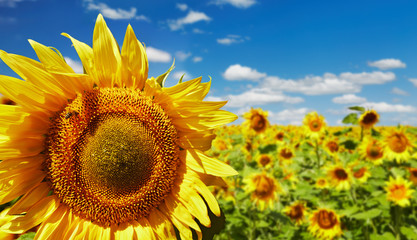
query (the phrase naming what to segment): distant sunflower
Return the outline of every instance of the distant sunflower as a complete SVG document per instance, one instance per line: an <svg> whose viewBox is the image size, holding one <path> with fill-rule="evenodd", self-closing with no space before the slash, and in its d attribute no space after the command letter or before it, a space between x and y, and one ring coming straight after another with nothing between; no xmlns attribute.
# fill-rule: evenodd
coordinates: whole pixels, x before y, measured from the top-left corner
<svg viewBox="0 0 417 240"><path fill-rule="evenodd" d="M326 178L318 178L316 181L316 182L315 186L320 189L328 188L329 184Z"/></svg>
<svg viewBox="0 0 417 240"><path fill-rule="evenodd" d="M221 214L217 201L205 184L205 179L233 175L238 173L225 163L207 156L202 152L209 149L214 138L214 128L237 119L235 115L219 109L227 102L207 102L203 100L209 91L210 83L201 83L201 77L166 88L163 84L170 70L157 78L148 78L148 62L144 47L137 39L129 24L121 50L100 14L96 22L93 37L93 48L65 34L72 42L83 64L86 74L75 74L55 50L30 40L40 62L22 56L0 52L1 59L26 81L0 75L0 92L18 105L0 105L0 160L1 204L23 196L8 212L19 216L2 226L0 230L21 234L40 224L35 239L156 239L173 239L176 235L174 226L182 239L192 239L192 228L199 238L203 237L196 221L207 227L211 225L208 208L217 216Z"/></svg>
<svg viewBox="0 0 417 240"><path fill-rule="evenodd" d="M359 121L359 125L366 129L372 128L375 124L379 122L379 114L374 110L369 110L367 111L366 111L360 116Z"/></svg>
<svg viewBox="0 0 417 240"><path fill-rule="evenodd" d="M327 171L327 175L329 180L330 185L336 189L337 190L346 190L350 189L351 183L352 178L351 173L349 170L337 165L338 166L329 167Z"/></svg>
<svg viewBox="0 0 417 240"><path fill-rule="evenodd" d="M417 168L408 168L410 175L409 179L410 179L411 182L415 185L417 185Z"/></svg>
<svg viewBox="0 0 417 240"><path fill-rule="evenodd" d="M338 153L339 151L339 146L338 142L336 138L329 138L325 140L323 144L324 148L325 151L330 155L334 155Z"/></svg>
<svg viewBox="0 0 417 240"><path fill-rule="evenodd" d="M244 179L244 183L246 184L245 188L246 192L251 193L251 199L259 208L262 211L266 209L266 207L273 208L273 204L278 198L278 193L282 192L281 186L279 184L273 177L268 175L265 173L261 173L257 174L253 174L249 176Z"/></svg>
<svg viewBox="0 0 417 240"><path fill-rule="evenodd" d="M368 167L363 165L358 162L354 162L350 167L352 174L353 178L357 180L357 181L361 183L365 183L371 175L370 171L369 171Z"/></svg>
<svg viewBox="0 0 417 240"><path fill-rule="evenodd" d="M280 161L280 163L290 163L291 161L295 156L295 151L293 147L289 145L285 144L278 148L278 157Z"/></svg>
<svg viewBox="0 0 417 240"><path fill-rule="evenodd" d="M257 155L256 160L259 166L263 168L268 168L272 167L272 166L274 162L272 156L271 156L268 154L258 154L258 157Z"/></svg>
<svg viewBox="0 0 417 240"><path fill-rule="evenodd" d="M297 201L295 202L289 206L286 206L283 211L292 221L294 221L296 225L300 225L302 224L306 221L307 211L306 203L302 201Z"/></svg>
<svg viewBox="0 0 417 240"><path fill-rule="evenodd" d="M268 116L268 112L264 111L260 108L256 109L251 108L251 110L242 116L246 119L243 125L253 130L258 134L262 133L266 130L269 125L269 122L267 118Z"/></svg>
<svg viewBox="0 0 417 240"><path fill-rule="evenodd" d="M401 177L394 178L390 176L388 181L386 182L387 186L386 185L385 189L387 193L387 197L388 201L392 201L393 203L402 207L405 207L410 205L410 200L409 200L412 196L411 194L415 191L409 188L412 184L412 183L406 180L405 180Z"/></svg>
<svg viewBox="0 0 417 240"><path fill-rule="evenodd" d="M324 208L320 208L311 214L310 220L310 224L308 230L316 237L320 239L326 239L330 240L334 238L342 235L341 224L339 216L332 210Z"/></svg>
<svg viewBox="0 0 417 240"><path fill-rule="evenodd" d="M359 146L358 149L360 156L368 161L373 163L375 165L379 165L383 163L384 149L383 144L378 140L370 137L366 137Z"/></svg>
<svg viewBox="0 0 417 240"><path fill-rule="evenodd" d="M282 142L284 139L285 133L282 131L278 131L280 132L276 133L275 138L276 140Z"/></svg>
<svg viewBox="0 0 417 240"><path fill-rule="evenodd" d="M303 124L305 131L306 136L317 139L318 138L324 133L326 125L324 117L316 112L310 112L305 116L303 120Z"/></svg>
<svg viewBox="0 0 417 240"><path fill-rule="evenodd" d="M405 131L405 127L401 127L399 128L395 128L387 131L384 135L384 146L385 146L384 150L386 158L392 161L395 160L399 163L406 161L410 158L410 151L412 148L412 144L408 136Z"/></svg>

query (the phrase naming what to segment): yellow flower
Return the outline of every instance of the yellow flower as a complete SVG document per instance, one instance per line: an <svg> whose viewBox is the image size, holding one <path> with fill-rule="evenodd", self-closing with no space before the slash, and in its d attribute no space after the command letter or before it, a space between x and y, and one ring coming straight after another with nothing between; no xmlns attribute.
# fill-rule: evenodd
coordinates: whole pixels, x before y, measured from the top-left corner
<svg viewBox="0 0 417 240"><path fill-rule="evenodd" d="M409 188L412 184L412 183L408 181L403 179L402 177L398 177L394 178L390 176L389 181L386 182L387 186L386 185L385 189L387 193L387 197L388 201L392 201L393 203L402 207L410 206L410 202L411 194L415 191Z"/></svg>
<svg viewBox="0 0 417 240"><path fill-rule="evenodd" d="M357 180L357 181L361 183L365 183L367 180L371 175L371 174L367 166L365 166L358 161L356 161L350 164L350 168L353 178Z"/></svg>
<svg viewBox="0 0 417 240"><path fill-rule="evenodd" d="M283 163L285 163L287 164L291 162L291 159L295 157L295 153L294 148L287 144L283 144L285 145L281 145L278 149L278 157L280 161L281 165Z"/></svg>
<svg viewBox="0 0 417 240"><path fill-rule="evenodd" d="M246 185L245 188L246 192L251 193L251 200L258 206L261 211L265 210L266 207L273 208L273 204L278 198L278 193L282 191L281 187L277 181L272 177L263 172L258 174L253 174L247 177L243 180Z"/></svg>
<svg viewBox="0 0 417 240"><path fill-rule="evenodd" d="M289 206L286 206L283 211L291 220L295 222L296 225L300 225L304 223L306 219L307 211L306 203L302 201L297 201L295 202Z"/></svg>
<svg viewBox="0 0 417 240"><path fill-rule="evenodd" d="M339 151L339 147L338 140L335 138L328 138L324 141L323 146L324 150L330 155L332 156L337 154Z"/></svg>
<svg viewBox="0 0 417 240"><path fill-rule="evenodd" d="M341 166L333 166L328 168L327 173L330 185L336 189L337 190L346 190L350 189L351 179L351 174L349 170L345 169Z"/></svg>
<svg viewBox="0 0 417 240"><path fill-rule="evenodd" d="M264 111L261 109L255 109L251 108L251 110L242 116L246 119L242 126L244 126L254 130L257 134L262 133L266 130L269 125L269 122L267 118L268 116L268 112Z"/></svg>
<svg viewBox="0 0 417 240"><path fill-rule="evenodd" d="M417 168L409 168L408 171L409 169L410 176L409 178L411 182L415 185L417 185Z"/></svg>
<svg viewBox="0 0 417 240"><path fill-rule="evenodd" d="M405 130L404 126L399 128L395 128L388 131L384 134L384 143L385 147L384 150L386 157L390 160L394 160L394 159L399 163L403 162L404 161L408 161L409 157L411 156L409 151L412 149L412 145L410 140L406 133L405 134Z"/></svg>
<svg viewBox="0 0 417 240"><path fill-rule="evenodd" d="M308 230L316 237L320 239L328 239L330 240L334 238L342 235L341 225L339 216L332 210L324 208L320 208L311 214L310 220L310 224Z"/></svg>
<svg viewBox="0 0 417 240"><path fill-rule="evenodd" d="M379 114L374 110L369 110L367 111L366 111L360 116L359 121L359 125L366 129L372 128L375 124L379 122Z"/></svg>
<svg viewBox="0 0 417 240"><path fill-rule="evenodd" d="M326 178L318 178L316 181L316 182L315 186L320 189L328 188L329 183L328 182Z"/></svg>
<svg viewBox="0 0 417 240"><path fill-rule="evenodd" d="M326 124L322 115L319 116L317 112L310 112L305 116L303 120L303 124L305 131L306 136L310 137L311 138L317 139L323 134L325 130Z"/></svg>
<svg viewBox="0 0 417 240"><path fill-rule="evenodd" d="M259 166L263 168L271 168L269 167L273 166L274 161L272 157L268 154L258 154L256 158L256 160Z"/></svg>
<svg viewBox="0 0 417 240"><path fill-rule="evenodd" d="M201 240L201 231L195 220L209 228L211 223L208 214L208 207L217 217L221 214L217 201L204 183L208 176L215 178L238 174L230 166L202 153L210 148L215 135L214 128L237 119L235 115L219 109L227 102L203 102L211 83L201 83L201 77L167 88L162 85L169 71L159 77L147 79L149 63L144 49L129 24L121 51L102 16L98 15L94 31L92 48L68 35L83 64L86 74L76 74L55 51L50 48L30 40L40 62L22 56L0 52L1 59L26 81L0 75L0 92L18 105L0 105L0 166L0 205L22 196L8 213L21 215L2 226L1 230L20 234L40 224L36 239L67 239L71 237L95 239L175 239L175 227L182 239L192 239L191 227Z"/></svg>
<svg viewBox="0 0 417 240"><path fill-rule="evenodd" d="M366 137L359 146L358 149L360 156L368 161L372 162L375 165L379 165L383 163L384 149L382 143L377 140L370 137Z"/></svg>

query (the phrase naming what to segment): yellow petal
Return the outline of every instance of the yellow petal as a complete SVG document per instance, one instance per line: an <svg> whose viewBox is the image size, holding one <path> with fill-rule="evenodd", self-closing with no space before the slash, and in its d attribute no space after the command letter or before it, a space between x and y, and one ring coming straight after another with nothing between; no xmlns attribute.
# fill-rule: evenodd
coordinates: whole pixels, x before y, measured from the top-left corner
<svg viewBox="0 0 417 240"><path fill-rule="evenodd" d="M122 63L122 79L125 84L129 87L133 86L137 89L142 90L145 84L148 74L148 63L146 54L145 50L142 45L137 39L133 30L130 23L127 28L123 44L121 53Z"/></svg>
<svg viewBox="0 0 417 240"><path fill-rule="evenodd" d="M137 223L135 222L133 222L135 233L136 231L136 235L139 240L144 239L155 240L156 238L154 231L153 231L147 218L142 218L137 221Z"/></svg>
<svg viewBox="0 0 417 240"><path fill-rule="evenodd" d="M173 216L169 218L172 220L172 217L176 218L177 220L182 222L186 225L198 231L201 231L198 225L194 220L192 216L183 204L179 201L171 194L165 198L165 204L160 206L164 207L162 208L166 208L164 212L168 216ZM176 225L174 221L174 225Z"/></svg>
<svg viewBox="0 0 417 240"><path fill-rule="evenodd" d="M20 234L34 227L42 222L53 214L59 205L59 200L54 195L45 198L29 209L26 215L17 218L2 226L0 230L11 233Z"/></svg>
<svg viewBox="0 0 417 240"><path fill-rule="evenodd" d="M209 217L208 214L207 208L205 203L200 196L192 187L187 185L187 186L182 185L180 186L180 190L178 193L178 197L179 199L189 211L189 212L199 220L201 224L207 227L211 227L211 222Z"/></svg>
<svg viewBox="0 0 417 240"><path fill-rule="evenodd" d="M52 95L48 94L44 92L34 85L24 81L14 78L0 75L0 93L9 98L24 108L32 110L36 109L43 110L47 110L53 112L58 111L62 106L61 101L57 101L57 98Z"/></svg>
<svg viewBox="0 0 417 240"><path fill-rule="evenodd" d="M70 73L74 73L73 69L53 50L49 47L47 47L35 41L29 39L29 42L36 53L39 59L47 70L52 71Z"/></svg>
<svg viewBox="0 0 417 240"><path fill-rule="evenodd" d="M219 176L223 177L236 175L239 173L230 166L225 163L214 158L208 156L201 152L202 151L191 149L181 151L180 155L180 159L189 167L195 171L216 176Z"/></svg>
<svg viewBox="0 0 417 240"><path fill-rule="evenodd" d="M69 212L67 207L63 206L60 206L49 218L42 222L42 223L36 233L34 240L50 240L59 239L59 235L58 237L57 234L62 234L62 232L59 232L60 226L62 226L63 222L66 223L63 220Z"/></svg>
<svg viewBox="0 0 417 240"><path fill-rule="evenodd" d="M201 77L194 79L184 82L178 84L171 87L165 88L162 90L172 97L174 99L182 99L189 93L196 89L197 89L201 82Z"/></svg>
<svg viewBox="0 0 417 240"><path fill-rule="evenodd" d="M75 39L68 34L66 33L62 33L62 35L68 38L72 41L74 47L77 52L78 56L79 56L82 63L83 67L88 75L93 79L97 79L97 75L95 67L93 49L89 46L86 44Z"/></svg>
<svg viewBox="0 0 417 240"><path fill-rule="evenodd" d="M0 145L0 159L4 159L22 157L34 156L38 154L44 150L44 140L40 139L37 139L24 138L20 139L11 139L8 141L1 144ZM20 136L23 137L25 136Z"/></svg>
<svg viewBox="0 0 417 240"><path fill-rule="evenodd" d="M119 225L114 233L115 233L115 239L133 239L134 232L133 225L129 223L123 223Z"/></svg>
<svg viewBox="0 0 417 240"><path fill-rule="evenodd" d="M195 189L198 191L207 203L210 209L215 215L219 217L221 216L221 212L217 201L216 199L211 192L207 187L200 179L196 178L194 178L193 181Z"/></svg>
<svg viewBox="0 0 417 240"><path fill-rule="evenodd" d="M162 239L174 239L175 237L175 232L171 222L157 209L155 209L149 214L148 219L150 224L155 233Z"/></svg>
<svg viewBox="0 0 417 240"><path fill-rule="evenodd" d="M41 183L30 190L17 202L13 205L9 212L9 214L20 214L27 211L28 209L45 197L46 197L51 189L48 183L44 182Z"/></svg>
<svg viewBox="0 0 417 240"><path fill-rule="evenodd" d="M25 171L7 178L0 180L0 204L4 204L24 194L34 186L38 184L45 178L46 174L41 170L35 169L33 170Z"/></svg>
<svg viewBox="0 0 417 240"><path fill-rule="evenodd" d="M113 86L115 84L121 86L120 78L119 73L121 65L121 58L118 46L112 34L106 24L101 14L97 17L96 24L94 29L93 38L93 47L94 59L97 75L99 80L100 86L107 87Z"/></svg>

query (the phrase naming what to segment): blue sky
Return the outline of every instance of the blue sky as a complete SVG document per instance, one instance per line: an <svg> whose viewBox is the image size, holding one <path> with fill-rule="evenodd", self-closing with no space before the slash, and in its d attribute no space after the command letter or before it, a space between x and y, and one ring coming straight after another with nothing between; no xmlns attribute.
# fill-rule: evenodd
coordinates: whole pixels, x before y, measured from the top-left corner
<svg viewBox="0 0 417 240"><path fill-rule="evenodd" d="M139 40L145 43L149 60L149 76L157 76L165 72L171 65L175 57L176 67L166 84L174 85L184 72L186 80L201 76L206 81L213 77L212 87L207 100L229 100L226 109L240 115L253 107L269 110L269 121L278 124L300 124L305 114L311 111L316 111L324 116L329 125L340 125L344 116L349 113L346 107L358 105L377 110L381 116L380 125L417 124L417 13L417 1L354 0L350 1L230 0L180 1L163 0L145 1L122 0L118 1L94 0L60 1L44 0L0 0L0 50L38 59L26 39L31 39L60 50L72 67L79 72L81 68L79 59L69 40L59 34L66 32L79 40L91 45L94 25L97 14L101 12L117 41L122 45L126 27L130 22ZM4 63L0 62L0 75L16 76ZM241 123L241 118L234 123Z"/></svg>

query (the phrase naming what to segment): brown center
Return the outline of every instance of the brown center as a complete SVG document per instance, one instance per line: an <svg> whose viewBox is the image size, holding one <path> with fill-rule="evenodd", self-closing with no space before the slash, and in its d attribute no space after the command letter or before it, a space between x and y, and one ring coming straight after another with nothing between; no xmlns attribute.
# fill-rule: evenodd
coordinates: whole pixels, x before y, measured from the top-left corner
<svg viewBox="0 0 417 240"><path fill-rule="evenodd" d="M330 211L324 210L320 210L318 213L318 217L317 222L321 229L329 229L334 227L338 222L336 217L334 213Z"/></svg>

